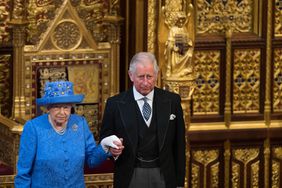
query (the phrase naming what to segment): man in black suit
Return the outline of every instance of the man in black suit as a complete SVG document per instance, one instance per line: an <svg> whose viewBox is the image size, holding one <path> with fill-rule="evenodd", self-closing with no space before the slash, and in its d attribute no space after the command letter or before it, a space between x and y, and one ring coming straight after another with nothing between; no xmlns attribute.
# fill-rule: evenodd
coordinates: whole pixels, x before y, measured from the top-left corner
<svg viewBox="0 0 282 188"><path fill-rule="evenodd" d="M181 99L179 95L171 92L160 89L155 86L159 69L154 55L147 52L139 52L131 60L128 73L130 78L133 83L133 87L127 91L119 94L108 99L106 105L100 135L101 139L114 134L123 139L124 150L122 154L115 159L114 188L175 188L184 186L185 172L185 129L181 104Z"/></svg>

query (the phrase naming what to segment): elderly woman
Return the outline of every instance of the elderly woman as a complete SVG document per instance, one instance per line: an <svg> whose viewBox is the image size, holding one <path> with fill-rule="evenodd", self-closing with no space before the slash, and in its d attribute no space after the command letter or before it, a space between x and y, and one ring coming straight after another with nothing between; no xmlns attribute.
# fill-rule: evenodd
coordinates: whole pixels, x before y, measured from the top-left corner
<svg viewBox="0 0 282 188"><path fill-rule="evenodd" d="M30 187L43 188L81 188L85 187L84 178L84 165L86 162L89 167L96 166L103 162L108 157L112 155L117 156L121 154L123 147L122 142L114 135L107 137L101 141L101 144L96 145L94 138L84 117L79 116L71 113L72 104L82 102L84 95L75 95L73 91L73 83L66 81L59 81L57 82L47 82L45 85L45 93L44 97L37 99L37 105L42 105L47 107L48 113L35 118L27 122L24 127L20 142L19 157L17 167L17 174L15 178L15 187L20 188Z"/></svg>

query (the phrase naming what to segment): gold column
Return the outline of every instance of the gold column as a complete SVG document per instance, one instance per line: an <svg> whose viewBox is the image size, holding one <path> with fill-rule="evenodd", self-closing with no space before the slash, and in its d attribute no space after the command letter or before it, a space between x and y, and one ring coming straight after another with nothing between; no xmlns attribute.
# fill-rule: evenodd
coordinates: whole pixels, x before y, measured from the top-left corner
<svg viewBox="0 0 282 188"><path fill-rule="evenodd" d="M157 18L156 12L157 14L157 1L153 0L148 0L148 27L147 25L148 30L148 32L147 30L148 36L147 47L148 51L154 54L155 54L156 50L157 35L156 34L157 24L155 20L156 16Z"/></svg>
<svg viewBox="0 0 282 188"><path fill-rule="evenodd" d="M123 18L117 15L112 16L108 15L109 16L105 16L104 21L107 22L112 25L114 29L112 32L112 38L110 39L111 47L112 47L111 50L111 74L110 74L112 77L110 85L111 87L111 91L110 96L112 96L118 93L119 93L119 81L117 81L121 79L119 78L120 66L120 25L123 20Z"/></svg>
<svg viewBox="0 0 282 188"><path fill-rule="evenodd" d="M136 37L135 48L136 52L138 52L143 51L145 47L144 46L144 17L145 1L143 0L136 0L136 6L135 23L135 29L136 27L135 36Z"/></svg>
<svg viewBox="0 0 282 188"><path fill-rule="evenodd" d="M272 12L273 7L272 4L273 1L268 1L267 20L267 31L266 36L267 40L266 47L266 79L265 88L266 93L265 94L264 113L264 117L266 126L270 126L271 116L270 118L271 108L271 99L270 101L271 95L271 88L270 90L271 82L271 67L272 61L271 63L272 55Z"/></svg>
<svg viewBox="0 0 282 188"><path fill-rule="evenodd" d="M270 171L270 140L268 137L264 142L264 188L269 188L269 179L270 173L269 175Z"/></svg>
<svg viewBox="0 0 282 188"><path fill-rule="evenodd" d="M27 23L26 18L26 1L24 0L14 0L14 5L13 9L12 20L8 23L12 26L13 32L13 118L21 118L25 119L25 97L24 93L25 85L24 79L25 81L25 72L24 57L24 53L23 49L25 44L26 32L25 28Z"/></svg>
<svg viewBox="0 0 282 188"><path fill-rule="evenodd" d="M228 141L225 141L224 146L224 167L225 165L224 174L224 187L227 188L229 187L230 175L230 159L231 153L230 140L226 140Z"/></svg>
<svg viewBox="0 0 282 188"><path fill-rule="evenodd" d="M226 71L226 86L225 103L224 115L225 123L226 127L229 127L231 122L231 52L231 43L232 31L231 29L227 29L226 34Z"/></svg>

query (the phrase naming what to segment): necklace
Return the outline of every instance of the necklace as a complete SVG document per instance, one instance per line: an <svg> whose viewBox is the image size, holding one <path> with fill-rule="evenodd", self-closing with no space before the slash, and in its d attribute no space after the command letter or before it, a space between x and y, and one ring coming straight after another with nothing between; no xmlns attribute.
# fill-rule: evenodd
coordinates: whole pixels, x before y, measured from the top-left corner
<svg viewBox="0 0 282 188"><path fill-rule="evenodd" d="M66 123L65 126L60 130L56 129L56 128L53 123L49 115L48 118L48 119L52 127L55 131L57 133L60 135L64 135L64 134L66 131Z"/></svg>

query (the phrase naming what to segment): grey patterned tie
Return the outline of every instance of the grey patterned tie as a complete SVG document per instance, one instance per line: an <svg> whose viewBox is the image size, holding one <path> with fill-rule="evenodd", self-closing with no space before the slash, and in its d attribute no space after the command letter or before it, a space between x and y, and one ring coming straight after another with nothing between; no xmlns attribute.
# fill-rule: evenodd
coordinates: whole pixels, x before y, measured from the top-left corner
<svg viewBox="0 0 282 188"><path fill-rule="evenodd" d="M147 98L145 97L141 99L145 102L144 103L142 110L143 115L146 120L147 122L150 117L151 113L151 108L148 102L147 103Z"/></svg>

